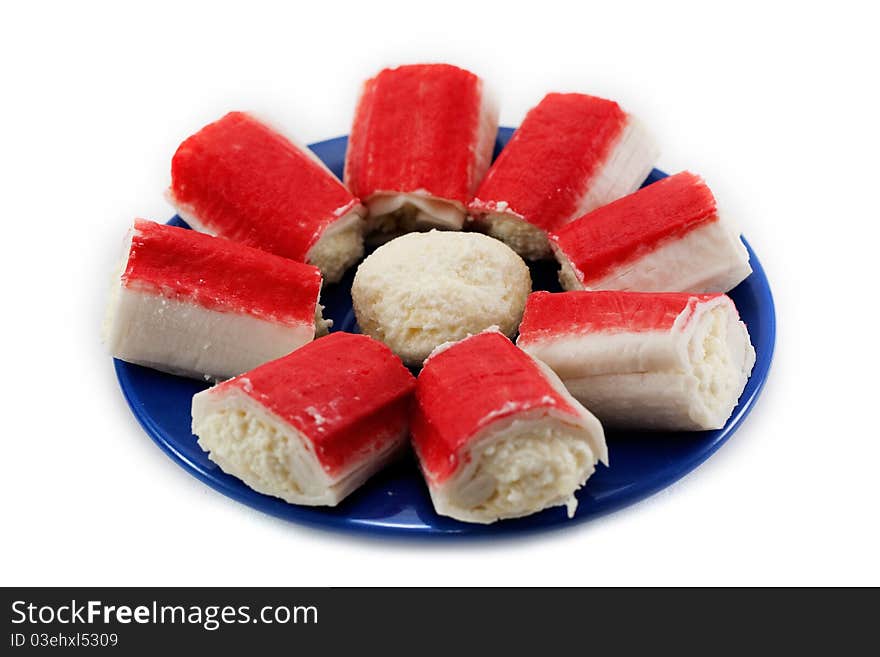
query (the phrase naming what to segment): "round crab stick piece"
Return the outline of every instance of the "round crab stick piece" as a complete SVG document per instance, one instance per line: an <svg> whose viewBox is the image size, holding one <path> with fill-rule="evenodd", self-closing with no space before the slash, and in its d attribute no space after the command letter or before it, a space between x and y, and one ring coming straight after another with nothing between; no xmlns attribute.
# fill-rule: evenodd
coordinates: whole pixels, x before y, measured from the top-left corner
<svg viewBox="0 0 880 657"><path fill-rule="evenodd" d="M326 329L319 303L321 279L319 269L236 243L189 230L138 219L128 236L119 274L113 284L104 327L104 339L114 357L174 374L198 378L225 379L291 352L314 339L315 334Z"/></svg>
<svg viewBox="0 0 880 657"><path fill-rule="evenodd" d="M603 430L598 420L571 396L551 369L515 347L503 334L490 330L438 348L427 360L419 376L412 425L413 443L437 513L468 522L490 523L500 519L525 516L553 506L566 505L571 517L578 503L573 493L592 475L597 461L608 462Z"/></svg>
<svg viewBox="0 0 880 657"><path fill-rule="evenodd" d="M547 234L579 216L636 190L650 173L658 156L658 150L653 140L635 118L624 112L616 102L588 95L551 93L530 111L487 173L469 206L471 215L481 229L506 242L525 258L538 259L551 257Z"/></svg>
<svg viewBox="0 0 880 657"><path fill-rule="evenodd" d="M698 293L729 291L751 274L749 256L736 228L720 216L712 193L700 177L690 172L681 172L654 183L630 195L587 214L563 227L551 236L551 244L560 266L560 282L566 290L588 289L689 292Z"/></svg>
<svg viewBox="0 0 880 657"><path fill-rule="evenodd" d="M675 430L702 430L722 428L736 407L756 359L745 324L740 319L733 301L724 294L650 293L607 291L577 291L558 293L536 292L529 296L517 343L520 348L553 368L576 399L589 407L606 427Z"/></svg>
<svg viewBox="0 0 880 657"><path fill-rule="evenodd" d="M231 112L187 139L179 146L172 160L172 182L167 196L180 215L192 228L209 234L222 236L278 255L319 267L328 283L338 281L346 269L363 256L363 206L313 153L247 113Z"/></svg>
<svg viewBox="0 0 880 657"><path fill-rule="evenodd" d="M290 354L195 395L192 402L192 431L198 438L198 444L223 471L237 477L254 490L298 505L335 506L399 453L406 444L411 400L416 380L387 347L369 337L338 332L325 336Z"/></svg>
<svg viewBox="0 0 880 657"><path fill-rule="evenodd" d="M349 138L344 178L354 194L363 199L369 209L368 228L379 236L390 237L403 232L434 228L460 230L466 217L466 206L490 163L497 130L498 110L481 79L468 71L446 64L423 64L383 70L364 83Z"/></svg>

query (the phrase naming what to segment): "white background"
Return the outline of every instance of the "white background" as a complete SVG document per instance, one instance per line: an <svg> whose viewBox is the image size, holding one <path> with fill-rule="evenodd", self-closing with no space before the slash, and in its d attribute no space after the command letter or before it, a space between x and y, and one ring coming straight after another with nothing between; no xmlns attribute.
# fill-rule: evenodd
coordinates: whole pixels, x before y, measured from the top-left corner
<svg viewBox="0 0 880 657"><path fill-rule="evenodd" d="M410 2L209 3L185 6L182 2L27 4L23 10L0 9L0 179L2 186L2 425L0 583L28 585L693 584L880 584L878 521L880 455L877 312L878 230L878 19L860 8L871 3L792 4L651 2L553 3ZM144 434L125 404L98 336L109 280L126 229L135 215L164 220L173 213L162 197L174 149L183 138L229 109L252 109L271 117L306 142L346 134L359 82L383 66L425 60L446 60L484 75L502 101L502 124L514 125L547 90L577 90L614 98L649 124L665 149L659 165L669 171L689 168L704 175L760 255L776 294L779 328L776 358L766 390L746 424L716 456L676 485L643 503L598 521L524 539L464 544L404 543L323 532L275 520L220 496L174 465Z"/></svg>

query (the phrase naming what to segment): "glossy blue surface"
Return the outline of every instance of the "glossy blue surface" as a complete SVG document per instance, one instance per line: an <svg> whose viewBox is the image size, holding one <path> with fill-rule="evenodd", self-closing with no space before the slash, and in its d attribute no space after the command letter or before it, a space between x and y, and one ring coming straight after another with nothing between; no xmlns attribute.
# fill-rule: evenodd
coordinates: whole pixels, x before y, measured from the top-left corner
<svg viewBox="0 0 880 657"><path fill-rule="evenodd" d="M435 515L427 491L411 455L380 473L334 509L300 507L254 492L234 477L225 474L202 452L190 430L190 397L208 384L169 375L116 360L115 365L119 383L132 411L152 439L179 465L223 494L259 510L290 521L327 528L416 537L465 536L493 536L569 526L632 504L677 481L709 457L732 435L753 407L768 375L775 342L775 314L771 292L760 262L749 246L753 274L730 293L749 329L758 360L737 408L723 430L692 433L607 432L612 468L600 466L577 496L580 502L574 519L568 519L563 508L550 509L527 518L500 522L489 526L467 524ZM339 284L326 286L322 296L326 316L334 319L334 330L357 331L349 295L353 274L351 270ZM312 150L341 178L347 140L343 137L311 145ZM534 289L559 290L555 263L540 263L531 265ZM496 155L511 136L513 129L501 128L496 145ZM667 175L655 169L645 185ZM176 216L170 223L185 226Z"/></svg>

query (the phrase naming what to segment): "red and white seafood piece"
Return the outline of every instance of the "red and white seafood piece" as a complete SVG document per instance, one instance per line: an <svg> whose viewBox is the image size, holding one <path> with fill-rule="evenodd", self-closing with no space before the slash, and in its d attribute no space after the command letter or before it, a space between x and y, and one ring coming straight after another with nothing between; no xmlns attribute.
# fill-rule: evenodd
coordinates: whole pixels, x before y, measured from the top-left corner
<svg viewBox="0 0 880 657"><path fill-rule="evenodd" d="M338 332L325 336L290 354L195 395L192 404L192 430L202 448L223 471L237 477L254 490L297 504L335 506L402 450L406 443L412 392L416 380L388 348L369 337Z"/></svg>
<svg viewBox="0 0 880 657"><path fill-rule="evenodd" d="M114 282L104 328L105 341L114 357L183 376L225 379L291 352L315 338L317 320L319 332L325 329L319 304L321 277L317 268L219 238L189 230L137 219L128 237L118 278Z"/></svg>
<svg viewBox="0 0 880 657"><path fill-rule="evenodd" d="M523 257L537 259L551 256L546 235L579 216L636 190L649 175L658 156L657 145L637 120L622 110L616 102L588 95L551 93L531 110L487 173L469 206L471 215L481 229L506 242Z"/></svg>
<svg viewBox="0 0 880 657"><path fill-rule="evenodd" d="M740 319L733 301L724 294L652 293L608 291L577 291L560 293L536 292L529 296L517 343L520 348L552 367L574 397L590 408L605 426L647 429L684 430L718 429L724 426L734 409L750 375L756 357L745 325Z"/></svg>
<svg viewBox="0 0 880 657"><path fill-rule="evenodd" d="M490 523L499 519L525 516L552 506L567 505L571 516L577 503L574 494L593 472L597 460L607 464L607 453L602 426L597 419L571 396L551 369L517 348L499 332L490 330L438 348L427 360L419 376L416 393L417 402L412 423L413 443L437 513L469 522Z"/></svg>
<svg viewBox="0 0 880 657"><path fill-rule="evenodd" d="M628 196L591 212L559 229L551 238L551 245L561 266L560 281L566 290L587 289L696 292L728 292L751 274L749 255L736 229L719 214L713 194L700 177L689 172L681 172L654 183Z"/></svg>
<svg viewBox="0 0 880 657"><path fill-rule="evenodd" d="M497 108L480 78L465 70L446 64L422 64L386 69L365 82L357 107L348 145L344 179L350 188L369 208L369 228L387 237L404 232L434 228L460 230L466 215L466 205L489 166L497 130Z"/></svg>
<svg viewBox="0 0 880 657"><path fill-rule="evenodd" d="M282 256L319 267L327 282L334 282L363 255L363 206L313 153L247 113L231 112L188 138L179 146L172 160L172 181L168 196L182 218L195 230L224 237Z"/></svg>

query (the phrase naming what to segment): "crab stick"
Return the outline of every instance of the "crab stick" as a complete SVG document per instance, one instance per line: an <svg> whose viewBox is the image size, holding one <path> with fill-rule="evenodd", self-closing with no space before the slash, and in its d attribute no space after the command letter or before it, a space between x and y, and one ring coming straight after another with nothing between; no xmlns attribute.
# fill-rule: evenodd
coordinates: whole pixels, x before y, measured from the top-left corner
<svg viewBox="0 0 880 657"><path fill-rule="evenodd" d="M290 354L195 395L192 402L192 431L198 438L198 444L223 471L237 477L254 490L295 504L335 506L402 450L406 443L411 399L416 380L387 347L369 337L338 332L325 336Z"/></svg>
<svg viewBox="0 0 880 657"><path fill-rule="evenodd" d="M172 160L172 181L168 196L182 218L194 229L234 240L282 256L319 267L328 283L338 281L346 269L363 255L363 206L315 155L249 114L233 111L188 138L179 146Z"/></svg>
<svg viewBox="0 0 880 657"><path fill-rule="evenodd" d="M552 368L575 398L589 407L606 426L643 429L698 430L722 428L731 415L751 373L756 358L747 329L731 299L724 294L650 293L608 291L578 291L558 293L536 292L529 296L517 345Z"/></svg>
<svg viewBox="0 0 880 657"><path fill-rule="evenodd" d="M319 302L321 279L319 269L230 241L180 228L137 219L129 234L118 277L114 281L105 322L105 341L114 357L175 374L198 378L226 379L290 352L313 340L316 330L324 331Z"/></svg>
<svg viewBox="0 0 880 657"><path fill-rule="evenodd" d="M468 202L490 163L497 130L498 110L480 78L465 70L446 64L422 64L383 70L363 85L348 143L344 178L354 194L360 197L369 208L369 229L386 238L404 232L434 228L458 230L462 228Z"/></svg>
<svg viewBox="0 0 880 657"><path fill-rule="evenodd" d="M588 95L551 93L531 110L487 173L469 205L471 215L481 229L506 242L523 257L535 260L551 256L546 234L586 212L630 193L639 187L651 171L658 155L656 144L636 119L623 111L616 102Z"/></svg>
<svg viewBox="0 0 880 657"><path fill-rule="evenodd" d="M577 504L574 494L593 473L597 460L607 464L607 452L601 423L567 392L557 376L546 366L515 347L503 334L490 330L438 348L426 362L418 378L412 430L413 443L437 513L469 522L482 523L528 515L552 506L566 505L571 516Z"/></svg>
<svg viewBox="0 0 880 657"><path fill-rule="evenodd" d="M736 229L719 214L713 194L700 177L690 172L681 172L654 183L630 195L594 211L561 228L551 236L551 245L561 266L560 281L566 290L591 289L653 291L728 292L751 273L748 253Z"/></svg>

